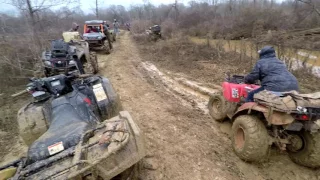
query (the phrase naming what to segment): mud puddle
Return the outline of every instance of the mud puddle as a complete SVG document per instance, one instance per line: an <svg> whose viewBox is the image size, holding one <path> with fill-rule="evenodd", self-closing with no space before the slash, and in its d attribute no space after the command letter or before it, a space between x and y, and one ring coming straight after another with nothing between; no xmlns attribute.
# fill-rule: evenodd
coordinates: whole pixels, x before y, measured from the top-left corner
<svg viewBox="0 0 320 180"><path fill-rule="evenodd" d="M181 74L177 74L169 72L165 73L159 70L155 65L150 62L142 62L142 67L150 73L150 78L158 78L163 84L166 88L166 90L174 94L175 98L179 100L186 106L195 106L199 109L205 114L208 114L208 110L207 105L210 97L213 93L217 92L219 87L215 89L208 87L201 83L187 79L186 75ZM228 121L223 122L218 124L218 125L221 132L229 136L231 135L231 128L232 124Z"/></svg>
<svg viewBox="0 0 320 180"><path fill-rule="evenodd" d="M142 62L142 67L149 73L151 78L156 78L161 81L166 90L173 93L177 99L179 99L183 105L196 107L201 110L206 114L208 113L207 106L207 104L211 94L215 93L218 90L207 87L202 86L201 83L189 80L183 77L170 77L170 73L169 71L168 75L160 71L155 65L150 62Z"/></svg>

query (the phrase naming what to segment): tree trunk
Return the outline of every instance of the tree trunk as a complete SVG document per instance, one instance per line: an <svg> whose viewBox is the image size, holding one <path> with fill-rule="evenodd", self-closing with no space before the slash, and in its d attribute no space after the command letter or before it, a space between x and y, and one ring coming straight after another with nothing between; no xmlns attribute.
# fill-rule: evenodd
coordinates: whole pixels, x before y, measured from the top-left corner
<svg viewBox="0 0 320 180"><path fill-rule="evenodd" d="M96 0L96 17L99 18L99 15L98 12L99 14L98 9L98 0Z"/></svg>
<svg viewBox="0 0 320 180"><path fill-rule="evenodd" d="M40 52L42 48L42 45L38 34L37 27L36 28L37 24L35 17L35 12L32 6L31 1L32 0L26 0L28 11L28 13L31 19L32 36L33 40L34 40L37 47L36 46L37 53L41 53Z"/></svg>

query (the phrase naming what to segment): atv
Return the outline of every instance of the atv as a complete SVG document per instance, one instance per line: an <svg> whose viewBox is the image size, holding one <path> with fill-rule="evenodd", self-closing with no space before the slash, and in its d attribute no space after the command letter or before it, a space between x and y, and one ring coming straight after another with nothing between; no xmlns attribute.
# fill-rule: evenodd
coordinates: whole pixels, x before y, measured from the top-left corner
<svg viewBox="0 0 320 180"><path fill-rule="evenodd" d="M73 73L69 75L62 74L50 77L38 79L31 79L31 83L27 85L26 90L12 96L16 97L27 92L34 96L34 101L20 109L18 113L18 123L21 137L28 147L27 157L24 157L5 166L0 168L0 177L6 176L7 178L12 177L12 179L104 179L128 179L137 177L138 163L145 155L144 142L141 131L128 112L121 110L121 104L108 79L98 76Z"/></svg>
<svg viewBox="0 0 320 180"><path fill-rule="evenodd" d="M146 29L146 33L148 36L150 41L157 41L158 39L162 39L161 28L161 26L157 25L155 25L151 27L147 30Z"/></svg>
<svg viewBox="0 0 320 180"><path fill-rule="evenodd" d="M83 39L89 43L90 50L91 49L96 50L103 50L108 54L109 54L112 48L111 39L109 43L109 36L104 34L105 31L104 26L104 22L101 20L93 20L89 21L85 21Z"/></svg>
<svg viewBox="0 0 320 180"><path fill-rule="evenodd" d="M50 50L44 51L41 58L44 65L44 74L48 77L59 74L63 73L77 70L81 73L96 74L98 71L98 66L97 57L94 52L89 52L88 44L84 41L70 41L66 42L61 39L57 40L52 40ZM63 32L64 39L67 39L67 35L68 36L74 32Z"/></svg>
<svg viewBox="0 0 320 180"><path fill-rule="evenodd" d="M223 91L213 94L210 99L208 105L209 113L214 120L222 121L228 118L232 120L232 147L237 156L244 161L258 161L265 160L272 144L276 145L283 151L287 151L291 159L296 163L300 165L312 168L316 168L320 167L320 135L319 131L320 127L320 95L316 93L314 94L299 94L296 92L277 92L265 91L255 94L255 102L245 102L244 100L247 96L249 92L260 87L256 84L244 84L244 76L228 76L222 86Z"/></svg>

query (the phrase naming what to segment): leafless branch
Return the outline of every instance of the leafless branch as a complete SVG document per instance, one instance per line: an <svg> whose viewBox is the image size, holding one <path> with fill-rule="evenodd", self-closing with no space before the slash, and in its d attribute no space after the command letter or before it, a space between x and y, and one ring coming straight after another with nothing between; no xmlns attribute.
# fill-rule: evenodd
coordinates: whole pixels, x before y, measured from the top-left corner
<svg viewBox="0 0 320 180"><path fill-rule="evenodd" d="M306 4L312 8L314 12L315 11L320 17L320 11L317 7L315 3L311 0L297 0L295 1L300 2Z"/></svg>

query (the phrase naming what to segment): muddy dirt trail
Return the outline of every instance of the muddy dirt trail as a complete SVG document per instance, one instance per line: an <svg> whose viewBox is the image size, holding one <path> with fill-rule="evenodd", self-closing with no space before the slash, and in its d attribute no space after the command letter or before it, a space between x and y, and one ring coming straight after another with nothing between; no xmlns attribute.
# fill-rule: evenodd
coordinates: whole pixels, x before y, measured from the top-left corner
<svg viewBox="0 0 320 180"><path fill-rule="evenodd" d="M125 110L129 111L144 133L146 141L147 155L143 162L143 167L140 175L141 179L180 179L189 180L202 179L206 180L223 179L252 179L256 180L263 179L304 179L313 180L320 179L320 173L294 164L290 160L286 155L278 152L275 148L270 154L270 161L259 164L252 164L241 161L232 151L231 146L231 142L229 137L230 127L230 123L218 123L213 121L206 112L205 105L208 99L208 95L215 90L200 83L190 81L183 75L178 75L173 72L169 72L164 69L159 70L155 65L141 58L135 44L131 38L129 33L126 32L120 36L115 45L115 50L108 56L100 55L99 59L102 75L106 76L110 79L121 98Z"/></svg>

